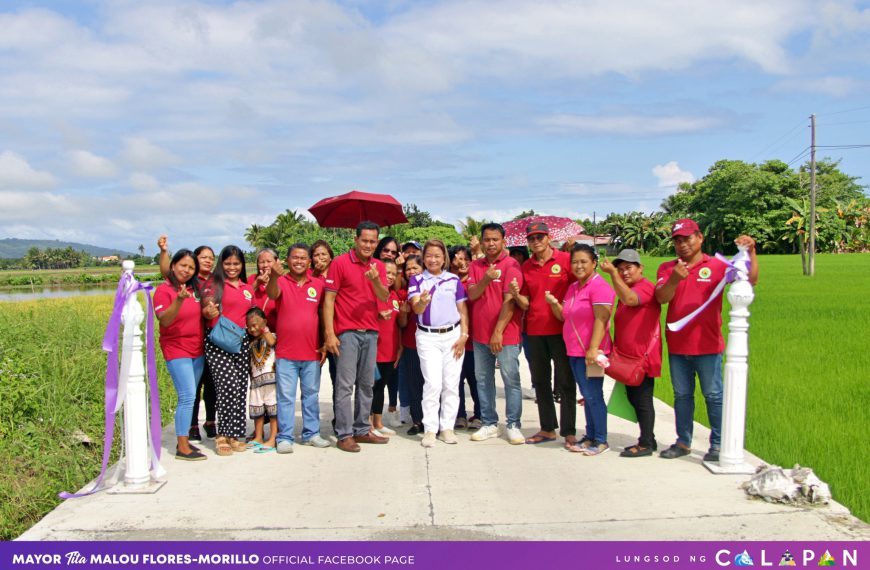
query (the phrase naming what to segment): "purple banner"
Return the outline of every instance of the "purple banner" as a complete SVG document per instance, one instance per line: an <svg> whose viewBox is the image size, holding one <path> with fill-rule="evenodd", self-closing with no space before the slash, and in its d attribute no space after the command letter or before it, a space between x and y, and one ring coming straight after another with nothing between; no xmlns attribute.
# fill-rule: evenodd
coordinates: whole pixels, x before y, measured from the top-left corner
<svg viewBox="0 0 870 570"><path fill-rule="evenodd" d="M515 569L608 569L659 568L692 569L776 566L870 568L870 550L865 542L525 542L241 542L0 542L0 568L61 568L96 569L189 568L196 569L355 568L378 569L396 568L437 569L461 568L510 570Z"/></svg>

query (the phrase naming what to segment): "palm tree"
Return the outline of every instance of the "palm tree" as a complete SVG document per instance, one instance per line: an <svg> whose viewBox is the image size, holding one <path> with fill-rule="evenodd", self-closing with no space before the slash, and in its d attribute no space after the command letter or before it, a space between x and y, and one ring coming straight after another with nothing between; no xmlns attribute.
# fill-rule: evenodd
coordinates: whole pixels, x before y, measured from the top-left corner
<svg viewBox="0 0 870 570"><path fill-rule="evenodd" d="M260 247L260 243L262 236L263 231L263 227L257 224L252 224L246 231L244 237L245 240L254 247Z"/></svg>
<svg viewBox="0 0 870 570"><path fill-rule="evenodd" d="M466 240L470 240L474 236L480 236L481 232L481 227L488 221L482 220L477 220L470 216L466 216L465 221L458 221L461 229L460 233Z"/></svg>
<svg viewBox="0 0 870 570"><path fill-rule="evenodd" d="M138 249L140 256L144 256L145 254L145 246L142 244L141 243L138 247Z"/></svg>

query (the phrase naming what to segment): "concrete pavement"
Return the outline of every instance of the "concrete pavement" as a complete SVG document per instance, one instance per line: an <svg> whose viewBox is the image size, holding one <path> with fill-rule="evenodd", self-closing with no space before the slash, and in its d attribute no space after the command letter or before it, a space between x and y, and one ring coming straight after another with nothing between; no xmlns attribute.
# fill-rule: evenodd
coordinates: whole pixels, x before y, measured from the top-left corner
<svg viewBox="0 0 870 570"><path fill-rule="evenodd" d="M712 475L700 462L708 446L709 430L696 423L693 455L669 461L657 457L622 459L617 452L637 439L636 425L610 415L609 422L611 452L593 458L567 452L558 443L512 446L503 437L482 442L470 442L471 431L459 433L459 445L438 444L429 450L420 447L420 437L394 436L388 445L364 445L359 454L297 446L292 455L242 453L227 457L216 457L212 440L202 442L208 461L186 462L174 460L174 437L171 424L164 430L163 442L167 484L154 495L102 494L66 501L19 538L25 540L643 540L870 540L870 528L838 504L817 508L796 508L747 498L740 486L749 476ZM661 450L674 440L673 409L656 399L656 434ZM330 434L331 390L325 371L320 403L324 437ZM538 431L537 411L533 400L523 400L523 432L527 437ZM578 407L578 433L583 434L583 409ZM523 385L530 388L527 365L523 361ZM503 422L504 400L499 389L498 409ZM747 461L755 466L762 461L748 453ZM297 410L297 435L301 428L301 415Z"/></svg>

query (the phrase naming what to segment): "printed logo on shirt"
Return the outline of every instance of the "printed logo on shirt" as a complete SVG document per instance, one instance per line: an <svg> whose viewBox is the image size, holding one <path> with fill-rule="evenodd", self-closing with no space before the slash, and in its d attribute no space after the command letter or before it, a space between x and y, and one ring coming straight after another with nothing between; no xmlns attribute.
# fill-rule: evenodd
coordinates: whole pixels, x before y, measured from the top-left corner
<svg viewBox="0 0 870 570"><path fill-rule="evenodd" d="M397 311L399 310L399 304L398 300L394 299L392 302L393 309Z"/></svg>
<svg viewBox="0 0 870 570"><path fill-rule="evenodd" d="M316 289L312 287L309 287L307 291L308 296L312 298L316 297Z"/></svg>
<svg viewBox="0 0 870 570"><path fill-rule="evenodd" d="M712 273L711 269L709 267L705 267L700 269L699 273L699 277L702 279L709 279Z"/></svg>
<svg viewBox="0 0 870 570"><path fill-rule="evenodd" d="M243 291L243 297L244 295L245 299L250 301L253 297L252 293L250 291L246 290Z"/></svg>
<svg viewBox="0 0 870 570"><path fill-rule="evenodd" d="M502 275L502 270L498 269L496 271L496 276L495 280L497 281L501 279Z"/></svg>
<svg viewBox="0 0 870 570"><path fill-rule="evenodd" d="M551 269L552 274L557 275L561 273L562 269L560 265L558 264L554 264Z"/></svg>

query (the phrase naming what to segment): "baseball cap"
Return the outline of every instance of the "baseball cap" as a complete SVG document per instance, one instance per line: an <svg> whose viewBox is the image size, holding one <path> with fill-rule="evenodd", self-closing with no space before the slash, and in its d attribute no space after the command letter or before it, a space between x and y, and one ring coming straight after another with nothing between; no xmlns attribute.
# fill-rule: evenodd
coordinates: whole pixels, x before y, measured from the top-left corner
<svg viewBox="0 0 870 570"><path fill-rule="evenodd" d="M422 247L420 243L414 240L413 240L406 242L402 247L402 252L410 246L422 251Z"/></svg>
<svg viewBox="0 0 870 570"><path fill-rule="evenodd" d="M546 223L542 222L533 222L528 225L526 229L526 233L527 237L532 235L539 234L549 235L549 229Z"/></svg>
<svg viewBox="0 0 870 570"><path fill-rule="evenodd" d="M617 256L612 262L615 266L621 261L633 263L640 265L641 261L639 253L633 249L624 249L619 252Z"/></svg>
<svg viewBox="0 0 870 570"><path fill-rule="evenodd" d="M672 226L671 237L684 236L688 236L701 231L698 225L694 220L686 218L676 220Z"/></svg>

